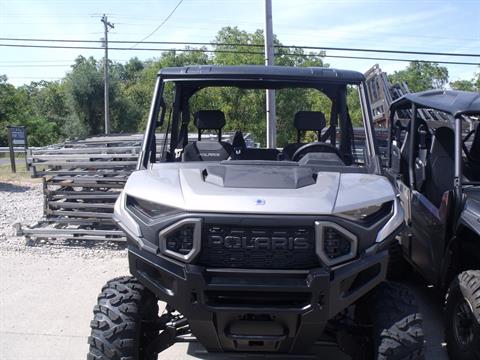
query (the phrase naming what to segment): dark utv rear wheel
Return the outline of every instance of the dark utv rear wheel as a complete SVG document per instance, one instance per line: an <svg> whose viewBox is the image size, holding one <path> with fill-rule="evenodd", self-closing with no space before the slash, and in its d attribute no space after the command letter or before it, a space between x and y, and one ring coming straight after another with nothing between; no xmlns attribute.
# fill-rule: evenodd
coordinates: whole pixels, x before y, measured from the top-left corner
<svg viewBox="0 0 480 360"><path fill-rule="evenodd" d="M446 295L445 308L445 334L448 352L451 359L460 360L480 360L480 271L475 271L471 270L458 274L452 282Z"/></svg>
<svg viewBox="0 0 480 360"><path fill-rule="evenodd" d="M158 314L158 305L156 297L133 277L125 276L108 281L98 297L98 302L94 309L94 318L91 323L91 335L88 340L90 346L87 360L148 360L157 358L152 354L147 354L145 348L152 338L156 335L155 324Z"/></svg>
<svg viewBox="0 0 480 360"><path fill-rule="evenodd" d="M371 326L373 339L371 353L367 354L366 358L373 358L377 360L418 360L423 359L423 344L424 340L423 323L421 316L418 311L414 296L406 287L392 282L384 282L359 301L356 308L356 317L357 321Z"/></svg>

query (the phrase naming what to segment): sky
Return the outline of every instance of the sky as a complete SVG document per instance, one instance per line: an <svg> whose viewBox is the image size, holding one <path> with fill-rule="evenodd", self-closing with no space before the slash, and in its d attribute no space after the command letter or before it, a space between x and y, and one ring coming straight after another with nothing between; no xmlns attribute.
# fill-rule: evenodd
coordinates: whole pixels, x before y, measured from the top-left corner
<svg viewBox="0 0 480 360"><path fill-rule="evenodd" d="M284 45L343 47L480 54L480 0L401 0L338 0L334 1L312 0L272 0L273 14L273 31ZM103 25L100 20L103 13L115 27L109 34L109 40L139 41L152 32L178 4L179 0L11 0L0 0L0 38L28 38L98 40L103 37ZM264 0L183 0L168 21L147 40L152 41L212 41L219 29L225 26L236 26L243 30L252 31L264 28ZM20 85L32 81L61 79L69 70L77 55L92 56L99 59L104 55L102 50L11 48L0 46L0 74L6 74L11 84ZM348 69L364 72L377 62L387 74L405 68L408 62L327 58L324 60L332 67ZM345 55L474 62L480 65L480 57L453 57L362 53L328 50L326 55ZM159 56L158 51L116 51L110 50L110 60L125 62L134 55L143 60ZM473 78L474 74L480 71L479 66L447 65L451 81ZM0 40L0 44L11 44L15 41Z"/></svg>

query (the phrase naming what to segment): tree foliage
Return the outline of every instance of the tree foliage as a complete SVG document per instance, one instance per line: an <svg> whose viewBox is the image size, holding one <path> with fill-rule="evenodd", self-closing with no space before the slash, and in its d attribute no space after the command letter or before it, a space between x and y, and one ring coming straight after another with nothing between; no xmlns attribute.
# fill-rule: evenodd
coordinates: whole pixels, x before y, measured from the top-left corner
<svg viewBox="0 0 480 360"><path fill-rule="evenodd" d="M443 89L447 83L448 85L448 69L433 62L424 62L412 61L406 69L394 72L394 74L390 75L389 79L391 83L401 83L406 82L411 92L416 92L431 89Z"/></svg>
<svg viewBox="0 0 480 360"><path fill-rule="evenodd" d="M473 91L480 92L480 69L479 72L475 74L474 78L470 80L458 80L450 83L451 88L458 90L471 91Z"/></svg>

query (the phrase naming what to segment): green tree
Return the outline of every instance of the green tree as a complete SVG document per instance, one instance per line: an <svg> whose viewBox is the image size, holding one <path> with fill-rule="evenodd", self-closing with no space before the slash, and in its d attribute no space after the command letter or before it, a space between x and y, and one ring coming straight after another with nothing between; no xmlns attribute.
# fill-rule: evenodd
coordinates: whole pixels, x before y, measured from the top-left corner
<svg viewBox="0 0 480 360"><path fill-rule="evenodd" d="M437 63L431 62L422 62L414 61L410 63L406 69L393 72L395 73L389 76L389 81L393 84L406 82L411 92L416 92L431 89L443 89L448 82L448 68L441 66Z"/></svg>
<svg viewBox="0 0 480 360"><path fill-rule="evenodd" d="M476 74L473 80L473 81L475 85L475 91L480 92L480 66L479 68L479 72L477 73Z"/></svg>
<svg viewBox="0 0 480 360"><path fill-rule="evenodd" d="M7 82L8 78L4 75L1 75L0 78L0 146L7 146L7 132L6 127L14 114L15 114L17 105L15 101L15 87Z"/></svg>
<svg viewBox="0 0 480 360"><path fill-rule="evenodd" d="M227 120L226 130L247 130L253 133L255 139L263 144L266 136L265 107L265 91L254 91L231 88L222 88L217 91L208 91L203 94L215 99L214 104L226 114ZM244 64L263 65L265 60L263 52L264 34L262 30L257 30L251 34L236 27L224 27L218 33L214 40L218 45L214 46L214 50L218 51L212 57L212 63L220 65L240 65ZM330 110L329 100L317 90L303 89L282 89L276 92L277 112L277 135L278 145L282 146L295 140L296 133L293 127L293 118L296 112L302 110L321 110L329 114ZM311 53L307 54L301 49L296 49L277 47L283 44L274 36L274 45L276 45L275 64L282 66L327 66L319 54ZM195 100L197 109L200 104L213 103L198 96ZM247 44L248 46L237 44Z"/></svg>
<svg viewBox="0 0 480 360"><path fill-rule="evenodd" d="M465 80L458 80L450 83L450 87L453 89L467 91L475 91L476 89L476 87L473 81Z"/></svg>
<svg viewBox="0 0 480 360"><path fill-rule="evenodd" d="M98 134L102 132L104 128L103 121L103 80L100 68L100 63L92 57L88 58L78 56L72 68L71 72L67 74L65 81L66 90L69 97L70 105L80 122L80 126L84 126L89 134Z"/></svg>

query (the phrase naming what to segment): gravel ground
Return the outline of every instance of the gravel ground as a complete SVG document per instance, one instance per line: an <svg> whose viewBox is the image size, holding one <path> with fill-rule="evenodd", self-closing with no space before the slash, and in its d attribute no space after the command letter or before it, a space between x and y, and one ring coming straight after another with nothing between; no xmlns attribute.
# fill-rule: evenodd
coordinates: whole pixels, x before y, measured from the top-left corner
<svg viewBox="0 0 480 360"><path fill-rule="evenodd" d="M13 237L15 232L13 226L16 223L21 223L27 225L33 224L43 217L43 197L41 184L19 183L10 183L0 182L0 243L4 246L12 245L18 240Z"/></svg>
<svg viewBox="0 0 480 360"><path fill-rule="evenodd" d="M124 257L126 254L126 250L120 250L118 244L113 243L101 243L94 246L82 246L67 244L60 242L48 242L44 240L39 241L26 246L24 237L16 236L16 232L15 228L16 224L20 224L25 227L33 225L43 218L43 189L41 183L16 182L0 182L0 254L7 252L15 251L23 253L29 253L38 255L43 254L47 254L53 256L59 256L67 251L70 255L79 256L85 258L101 258Z"/></svg>

